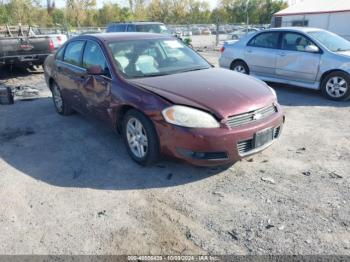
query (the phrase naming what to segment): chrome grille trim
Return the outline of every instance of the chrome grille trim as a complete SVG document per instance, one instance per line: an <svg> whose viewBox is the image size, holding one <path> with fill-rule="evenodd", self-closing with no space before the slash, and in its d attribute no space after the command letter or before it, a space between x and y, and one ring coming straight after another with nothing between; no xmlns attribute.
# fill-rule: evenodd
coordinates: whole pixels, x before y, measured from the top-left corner
<svg viewBox="0 0 350 262"><path fill-rule="evenodd" d="M278 138L280 134L281 126L280 126L278 128L277 126L274 130L274 134L273 132L274 139Z"/></svg>
<svg viewBox="0 0 350 262"><path fill-rule="evenodd" d="M270 105L247 113L245 113L229 117L227 121L227 125L231 128L255 122L268 117L272 115L277 112L277 107L273 104ZM253 117L260 114L260 118L256 119Z"/></svg>
<svg viewBox="0 0 350 262"><path fill-rule="evenodd" d="M240 141L242 142L237 143L237 147L240 154L243 154L252 150L253 148L253 139L249 139L251 140Z"/></svg>

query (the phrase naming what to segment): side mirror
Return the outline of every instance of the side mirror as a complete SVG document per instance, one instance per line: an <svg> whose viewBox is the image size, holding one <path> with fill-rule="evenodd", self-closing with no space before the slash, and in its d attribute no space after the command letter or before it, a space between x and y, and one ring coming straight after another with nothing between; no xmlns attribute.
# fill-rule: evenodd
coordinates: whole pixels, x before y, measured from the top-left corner
<svg viewBox="0 0 350 262"><path fill-rule="evenodd" d="M104 75L105 73L105 72L102 68L101 66L97 65L93 66L92 66L87 69L87 73L90 75Z"/></svg>
<svg viewBox="0 0 350 262"><path fill-rule="evenodd" d="M318 47L314 45L309 45L305 47L305 51L307 52L314 53L318 53L320 51Z"/></svg>

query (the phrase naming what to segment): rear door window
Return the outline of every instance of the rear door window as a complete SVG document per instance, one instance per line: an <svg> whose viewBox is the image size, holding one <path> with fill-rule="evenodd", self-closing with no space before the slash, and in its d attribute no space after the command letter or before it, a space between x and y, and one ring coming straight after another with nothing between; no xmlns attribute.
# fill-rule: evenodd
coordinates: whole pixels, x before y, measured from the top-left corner
<svg viewBox="0 0 350 262"><path fill-rule="evenodd" d="M277 49L278 45L279 37L279 32L266 32L268 33L263 33L259 34L249 41L248 46L264 48Z"/></svg>
<svg viewBox="0 0 350 262"><path fill-rule="evenodd" d="M136 30L135 25L128 25L127 30L129 32L135 32Z"/></svg>
<svg viewBox="0 0 350 262"><path fill-rule="evenodd" d="M81 63L82 53L85 41L75 41L71 43L66 47L66 50L64 54L64 61L70 64L78 66L81 66Z"/></svg>
<svg viewBox="0 0 350 262"><path fill-rule="evenodd" d="M163 33L168 33L168 31L165 25L161 24L139 24L141 25L136 25L136 31L139 32L156 33L160 33L165 34Z"/></svg>
<svg viewBox="0 0 350 262"><path fill-rule="evenodd" d="M118 32L125 32L126 30L126 25L124 24L118 24L116 25L115 26L115 30L113 31Z"/></svg>

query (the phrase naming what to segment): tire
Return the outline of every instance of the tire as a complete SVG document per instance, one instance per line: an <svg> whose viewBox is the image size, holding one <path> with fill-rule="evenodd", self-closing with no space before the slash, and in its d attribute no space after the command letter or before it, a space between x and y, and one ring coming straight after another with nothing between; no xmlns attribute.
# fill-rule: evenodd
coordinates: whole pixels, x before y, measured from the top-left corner
<svg viewBox="0 0 350 262"><path fill-rule="evenodd" d="M249 69L246 63L242 61L236 61L232 63L230 69L237 72L245 74L248 74L249 76Z"/></svg>
<svg viewBox="0 0 350 262"><path fill-rule="evenodd" d="M53 102L57 112L61 115L67 116L72 114L73 112L73 111L68 105L65 101L61 93L61 91L58 85L54 82L53 82L51 86L51 87Z"/></svg>
<svg viewBox="0 0 350 262"><path fill-rule="evenodd" d="M322 81L321 86L321 90L324 96L328 98L329 99L336 101L344 101L349 99L350 97L350 75L344 72L340 71L336 71L331 73Z"/></svg>
<svg viewBox="0 0 350 262"><path fill-rule="evenodd" d="M136 110L132 109L127 111L123 118L122 133L125 145L130 156L134 161L143 166L147 166L156 163L159 159L160 154L159 145L159 140L154 126L151 120L147 116Z"/></svg>

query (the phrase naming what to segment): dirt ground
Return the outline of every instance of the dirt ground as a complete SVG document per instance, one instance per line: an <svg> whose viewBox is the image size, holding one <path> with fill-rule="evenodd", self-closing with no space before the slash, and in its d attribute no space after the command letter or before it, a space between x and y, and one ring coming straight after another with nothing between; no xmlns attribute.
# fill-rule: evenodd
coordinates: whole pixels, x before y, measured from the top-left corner
<svg viewBox="0 0 350 262"><path fill-rule="evenodd" d="M271 147L262 153L225 168L200 168L169 160L163 160L154 167L140 167L130 159L120 137L98 122L92 121L77 114L69 117L59 116L55 111L42 74L21 72L9 73L1 68L0 83L11 86L27 86L19 95L14 105L0 105L0 254L229 254L335 254L350 255L350 102L339 103L326 100L317 92L275 85L279 100L285 110L286 121L281 138ZM217 64L218 52L201 53L212 62ZM29 91L34 99L18 100L24 96L23 91Z"/></svg>

